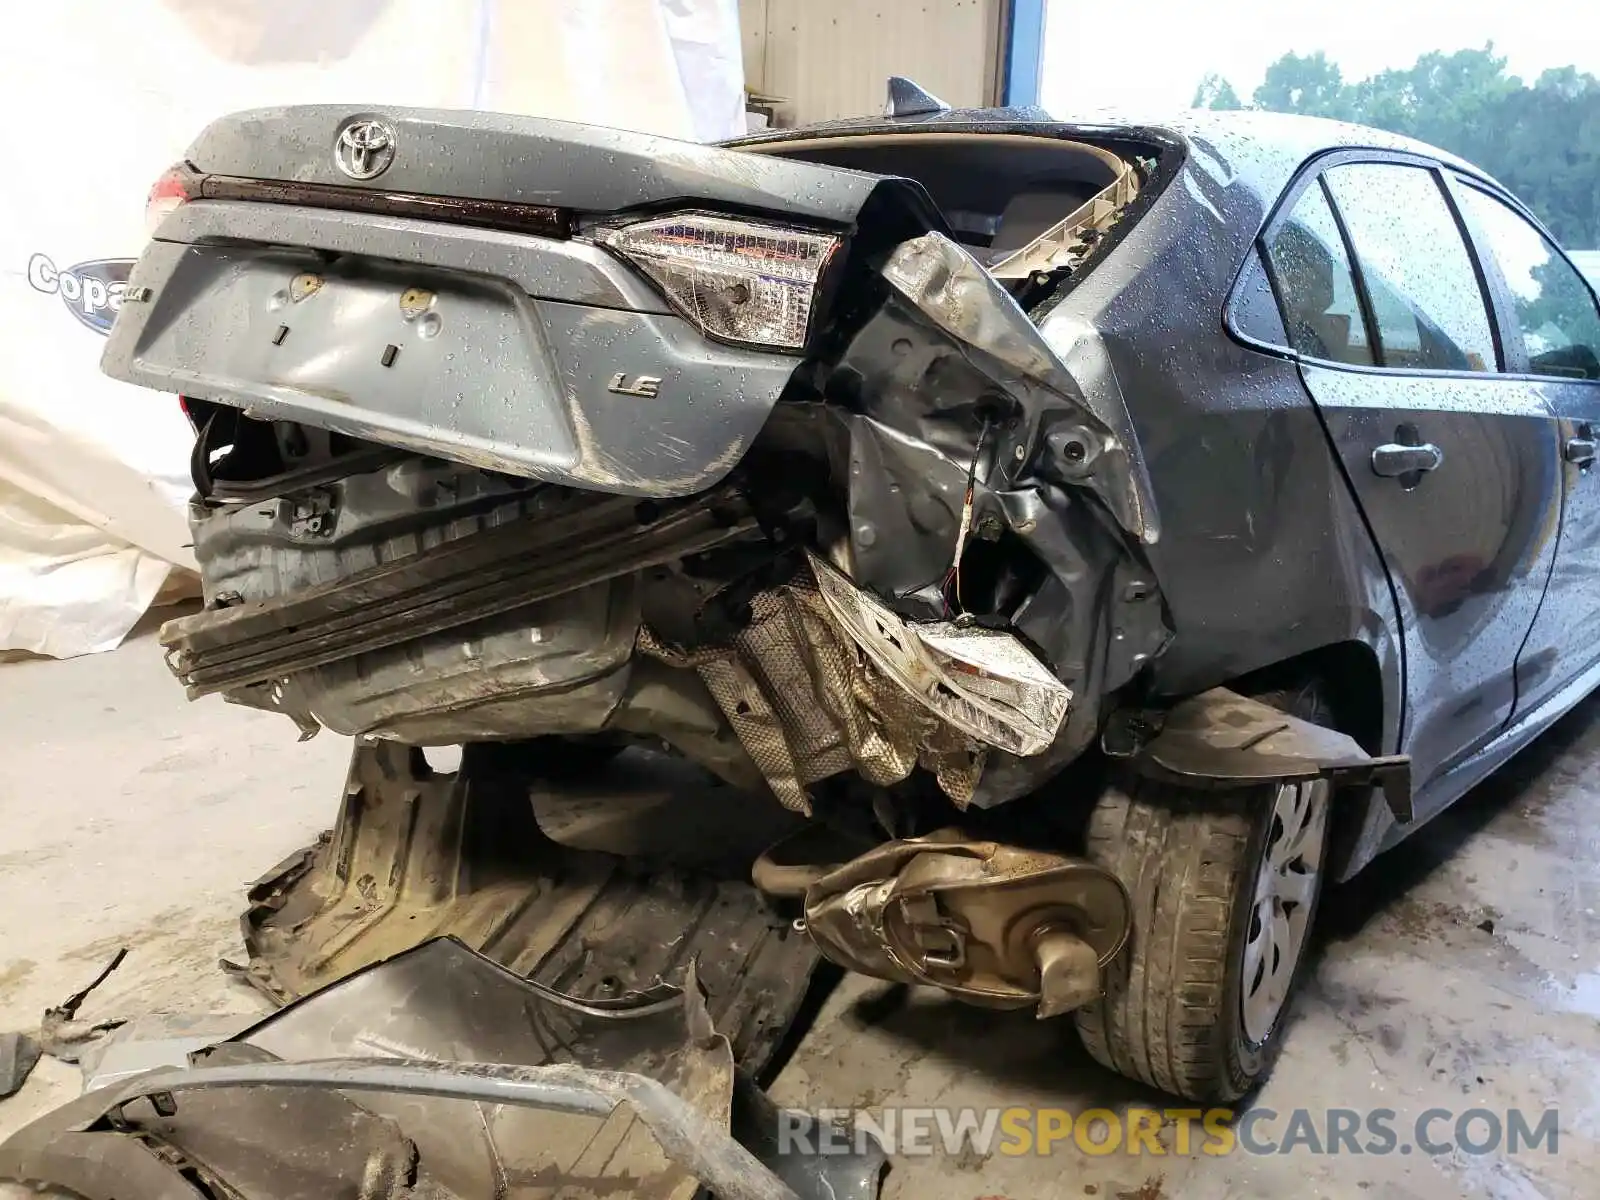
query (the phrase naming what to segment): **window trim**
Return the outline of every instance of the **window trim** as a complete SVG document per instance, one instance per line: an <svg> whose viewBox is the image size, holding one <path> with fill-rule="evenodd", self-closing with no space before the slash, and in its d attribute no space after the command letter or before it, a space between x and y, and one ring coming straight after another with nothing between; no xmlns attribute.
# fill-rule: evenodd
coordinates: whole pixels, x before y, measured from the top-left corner
<svg viewBox="0 0 1600 1200"><path fill-rule="evenodd" d="M1294 189L1292 202L1281 206L1264 226L1252 244L1253 252L1260 258L1288 344L1273 349L1296 360L1366 371L1382 369L1381 348L1375 337L1375 321L1364 279L1358 269L1343 218L1321 173L1311 175L1305 186ZM1270 249L1271 239L1313 190L1319 194L1332 220L1340 244L1345 250L1351 285L1371 362L1366 364L1321 358L1298 350L1292 343L1290 311L1285 299L1285 291Z"/></svg>
<svg viewBox="0 0 1600 1200"><path fill-rule="evenodd" d="M1342 210L1327 180L1329 167L1318 173L1315 182L1332 216L1345 252L1366 336L1371 370L1390 370L1386 361L1387 351L1381 336L1375 307L1365 272L1357 256L1352 238ZM1285 302L1282 292L1277 292L1281 310ZM1271 262L1270 254L1267 259L1270 272ZM1293 209L1285 214L1286 219Z"/></svg>
<svg viewBox="0 0 1600 1200"><path fill-rule="evenodd" d="M1582 379L1535 373L1530 368L1521 326L1516 314L1514 300L1489 240L1461 203L1454 189L1466 187L1503 204L1530 225L1543 239L1585 288L1600 320L1600 292L1572 260L1563 245L1537 217L1516 197L1499 186L1453 169L1446 169L1444 174L1476 252L1484 260L1486 270L1492 269L1497 322L1504 328L1508 344L1517 346L1517 372L1506 371L1504 377L1543 384L1600 386L1600 379Z"/></svg>
<svg viewBox="0 0 1600 1200"><path fill-rule="evenodd" d="M1516 378L1531 377L1524 342L1514 316L1514 308L1507 283L1498 261L1477 223L1461 201L1454 172L1446 171L1444 175L1446 186L1472 248L1486 278L1493 305L1493 319L1503 345L1501 374Z"/></svg>
<svg viewBox="0 0 1600 1200"><path fill-rule="evenodd" d="M1318 185L1334 213L1349 257L1370 338L1375 322L1362 268L1351 244L1341 210L1321 177L1334 167L1355 163L1377 163L1421 168L1433 174L1465 246L1479 286L1497 356L1495 371L1476 371L1442 368L1392 367L1340 362L1308 355L1289 346L1267 344L1237 329L1234 317L1239 280L1237 276L1230 289L1224 315L1224 327L1232 338L1255 350L1326 369L1392 376L1478 380L1524 378L1506 372L1502 345L1501 314L1496 297L1489 292L1477 246L1459 211L1447 177L1460 171L1424 154L1360 147L1335 147L1309 158L1278 197L1251 244L1262 259L1283 320L1288 328L1280 286L1267 249L1270 237L1286 220L1307 189ZM1377 360L1383 356L1381 341L1371 341ZM1548 376L1524 376L1547 382Z"/></svg>

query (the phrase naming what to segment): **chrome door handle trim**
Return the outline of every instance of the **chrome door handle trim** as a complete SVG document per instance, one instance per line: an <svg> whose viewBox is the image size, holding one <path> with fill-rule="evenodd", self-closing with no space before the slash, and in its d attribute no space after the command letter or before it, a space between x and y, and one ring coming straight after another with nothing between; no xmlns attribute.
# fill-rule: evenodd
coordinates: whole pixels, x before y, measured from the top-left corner
<svg viewBox="0 0 1600 1200"><path fill-rule="evenodd" d="M1378 475L1385 477L1397 477L1409 474L1429 472L1441 466L1444 460L1443 450L1435 444L1406 445L1398 443L1388 443L1373 449L1371 457L1372 470Z"/></svg>
<svg viewBox="0 0 1600 1200"><path fill-rule="evenodd" d="M1567 462L1579 465L1588 465L1596 459L1597 445L1596 439L1589 437L1571 437L1565 443L1563 449L1563 456Z"/></svg>

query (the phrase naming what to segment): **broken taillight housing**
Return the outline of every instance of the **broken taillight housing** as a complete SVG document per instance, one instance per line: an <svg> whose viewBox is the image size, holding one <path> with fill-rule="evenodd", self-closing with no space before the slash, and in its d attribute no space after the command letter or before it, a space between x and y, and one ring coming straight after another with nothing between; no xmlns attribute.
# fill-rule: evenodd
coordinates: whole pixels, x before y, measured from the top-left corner
<svg viewBox="0 0 1600 1200"><path fill-rule="evenodd" d="M673 307L708 335L728 342L795 351L806 345L819 283L840 241L837 237L758 222L695 212L647 220L601 231L596 240L642 270L660 288Z"/></svg>
<svg viewBox="0 0 1600 1200"><path fill-rule="evenodd" d="M151 188L148 196L145 218L147 232L153 236L165 217L185 203L199 197L202 177L186 164L180 163L162 174Z"/></svg>

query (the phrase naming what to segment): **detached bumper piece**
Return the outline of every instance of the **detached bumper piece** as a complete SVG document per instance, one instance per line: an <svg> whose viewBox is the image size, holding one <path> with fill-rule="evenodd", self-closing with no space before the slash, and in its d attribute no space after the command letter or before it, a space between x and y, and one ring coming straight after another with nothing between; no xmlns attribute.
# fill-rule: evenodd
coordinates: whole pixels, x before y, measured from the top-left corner
<svg viewBox="0 0 1600 1200"><path fill-rule="evenodd" d="M67 1188L89 1200L188 1200L207 1195L273 1200L346 1196L389 1200L588 1195L688 1200L705 1184L725 1200L873 1200L885 1165L878 1151L819 1158L777 1154L780 1112L735 1071L731 1044L713 1025L691 968L682 991L600 1007L531 984L446 938L371 967L268 1018L245 1033L174 1063L90 1093L31 1124L0 1147L0 1178Z"/></svg>

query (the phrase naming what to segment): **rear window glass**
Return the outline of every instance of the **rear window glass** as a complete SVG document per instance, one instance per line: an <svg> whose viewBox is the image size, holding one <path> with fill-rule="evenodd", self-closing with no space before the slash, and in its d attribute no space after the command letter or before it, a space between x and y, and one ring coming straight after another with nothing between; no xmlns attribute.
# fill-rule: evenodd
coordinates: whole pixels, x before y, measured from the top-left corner
<svg viewBox="0 0 1600 1200"><path fill-rule="evenodd" d="M1492 371L1498 368L1489 314L1470 254L1436 177L1430 169L1390 163L1359 163L1332 167L1323 176L1344 221L1372 306L1382 365L1392 368Z"/></svg>
<svg viewBox="0 0 1600 1200"><path fill-rule="evenodd" d="M1267 252L1278 291L1290 347L1309 357L1359 365L1372 365L1373 359L1366 335L1348 253L1321 185L1314 182L1297 200L1287 219L1278 225L1267 240Z"/></svg>
<svg viewBox="0 0 1600 1200"><path fill-rule="evenodd" d="M1536 374L1565 378L1600 379L1600 312L1585 281L1535 226L1501 201L1468 185L1458 189L1462 202L1495 259L1509 291L1529 371Z"/></svg>

